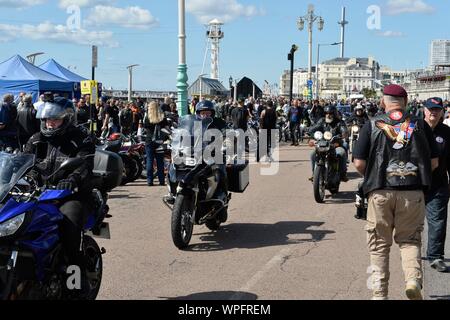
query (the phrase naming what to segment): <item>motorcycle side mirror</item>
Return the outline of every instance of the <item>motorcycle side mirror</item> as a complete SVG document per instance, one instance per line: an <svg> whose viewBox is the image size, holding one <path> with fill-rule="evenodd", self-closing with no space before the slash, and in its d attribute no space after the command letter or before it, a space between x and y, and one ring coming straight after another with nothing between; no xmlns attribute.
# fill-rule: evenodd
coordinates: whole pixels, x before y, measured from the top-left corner
<svg viewBox="0 0 450 320"><path fill-rule="evenodd" d="M46 181L47 180L51 178L61 171L72 171L80 167L85 162L87 158L95 156L93 155L89 155L85 157L70 158L64 161L58 169L54 173L47 177Z"/></svg>

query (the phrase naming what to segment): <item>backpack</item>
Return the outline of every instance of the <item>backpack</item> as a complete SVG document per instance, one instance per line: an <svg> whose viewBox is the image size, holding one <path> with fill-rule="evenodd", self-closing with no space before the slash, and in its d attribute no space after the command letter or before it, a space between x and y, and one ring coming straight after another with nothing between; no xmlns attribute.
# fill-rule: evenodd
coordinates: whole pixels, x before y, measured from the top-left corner
<svg viewBox="0 0 450 320"><path fill-rule="evenodd" d="M275 129L276 127L276 122L277 118L276 113L274 109L266 109L265 111L265 115L263 119L263 123L264 129Z"/></svg>
<svg viewBox="0 0 450 320"><path fill-rule="evenodd" d="M246 130L247 128L247 118L246 116L248 113L246 108L242 108L240 107L235 109L235 118L236 116L235 123L236 129L242 129Z"/></svg>
<svg viewBox="0 0 450 320"><path fill-rule="evenodd" d="M132 125L133 119L133 115L131 110L127 108L121 111L119 116L120 126L128 127Z"/></svg>

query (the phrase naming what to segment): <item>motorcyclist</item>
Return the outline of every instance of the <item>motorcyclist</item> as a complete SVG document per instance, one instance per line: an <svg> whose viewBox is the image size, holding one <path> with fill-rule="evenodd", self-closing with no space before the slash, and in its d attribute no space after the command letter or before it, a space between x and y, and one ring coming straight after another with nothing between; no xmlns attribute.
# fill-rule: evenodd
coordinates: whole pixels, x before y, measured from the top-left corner
<svg viewBox="0 0 450 320"><path fill-rule="evenodd" d="M345 139L347 139L348 135L348 130L346 125L344 121L338 119L337 115L337 111L336 107L332 105L329 105L324 108L325 118L320 119L317 124L313 125L308 131L310 136L314 136L315 132L319 131L323 133L327 131L331 132L333 136L338 136L341 138L336 141L340 145L336 149L336 154L339 159L340 163L339 167L340 173L341 181L346 182L348 181L347 174L347 155ZM315 167L315 156L316 154L314 149L311 154L311 162L313 174ZM309 180L313 181L313 176Z"/></svg>
<svg viewBox="0 0 450 320"><path fill-rule="evenodd" d="M367 116L368 114L369 119L374 117L378 115L380 110L379 109L377 105L377 104L370 102L366 104Z"/></svg>
<svg viewBox="0 0 450 320"><path fill-rule="evenodd" d="M208 129L215 129L221 131L223 135L224 139L226 139L226 131L227 127L226 123L223 119L215 117L215 108L213 103L209 100L205 100L200 102L196 105L195 115L188 115L184 117L195 117L196 121L201 121L207 119L211 119L211 123L208 127ZM216 195L219 199L224 198L222 199L226 200L228 196L228 189L226 167L224 163L218 164L220 173L220 179L218 189ZM171 173L169 170L169 180L171 184L171 188L172 192L166 198L168 202L173 204L175 202L175 198L174 189L172 184L176 181L171 180Z"/></svg>
<svg viewBox="0 0 450 320"><path fill-rule="evenodd" d="M82 229L86 221L91 208L92 188L91 184L95 150L95 144L90 136L81 128L76 126L76 112L72 102L64 98L49 96L45 101L35 117L40 120L40 131L32 136L24 148L24 153L36 155L36 166L30 174L38 185L47 185L56 186L56 190L70 190L74 193L60 204L60 211L65 216L60 225L62 243L70 264L78 266L84 273L84 262L83 255L80 249ZM70 172L57 171L66 159L83 157L83 164Z"/></svg>
<svg viewBox="0 0 450 320"><path fill-rule="evenodd" d="M346 120L347 124L355 124L361 127L368 121L369 121L369 118L366 113L364 107L360 104L359 104L355 107L353 115L349 118Z"/></svg>

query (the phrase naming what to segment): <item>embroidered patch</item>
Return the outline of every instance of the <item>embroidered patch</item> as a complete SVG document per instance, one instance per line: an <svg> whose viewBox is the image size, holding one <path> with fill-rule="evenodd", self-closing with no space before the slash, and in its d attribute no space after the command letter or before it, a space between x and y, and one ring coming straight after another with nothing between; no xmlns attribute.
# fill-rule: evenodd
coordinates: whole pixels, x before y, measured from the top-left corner
<svg viewBox="0 0 450 320"><path fill-rule="evenodd" d="M382 130L389 139L394 142L393 148L397 150L401 149L406 146L409 142L416 127L416 123L411 123L409 116L405 121L405 122L394 125L390 125L382 121L375 122L377 127Z"/></svg>
<svg viewBox="0 0 450 320"><path fill-rule="evenodd" d="M418 173L418 167L412 163L411 162L407 162L407 163L401 161L399 162L394 161L396 162L391 162L389 166L386 171L388 177L398 177L402 180L405 180L407 176L411 176L416 177Z"/></svg>
<svg viewBox="0 0 450 320"><path fill-rule="evenodd" d="M437 138L436 136L436 142L440 144L444 143L444 139L442 137L438 136Z"/></svg>
<svg viewBox="0 0 450 320"><path fill-rule="evenodd" d="M403 115L401 112L397 111L395 112L394 112L390 114L390 118L395 121L397 121L401 119L402 119Z"/></svg>

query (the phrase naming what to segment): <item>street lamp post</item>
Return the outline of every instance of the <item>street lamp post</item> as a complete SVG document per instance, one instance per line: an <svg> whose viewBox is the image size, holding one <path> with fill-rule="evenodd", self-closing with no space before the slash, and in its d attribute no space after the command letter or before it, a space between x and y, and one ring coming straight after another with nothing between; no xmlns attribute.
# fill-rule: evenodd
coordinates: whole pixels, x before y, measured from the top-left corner
<svg viewBox="0 0 450 320"><path fill-rule="evenodd" d="M27 56L28 61L34 65L35 64L35 60L36 56L42 55L45 53L43 52L36 52L38 53L34 53Z"/></svg>
<svg viewBox="0 0 450 320"><path fill-rule="evenodd" d="M328 44L318 44L317 54L316 71L316 99L319 99L319 91L320 87L319 84L319 64L320 50L320 46L333 46L338 45L343 43L341 42L334 42L336 43Z"/></svg>
<svg viewBox="0 0 450 320"><path fill-rule="evenodd" d="M134 64L127 67L128 71L129 71L128 92L128 101L131 102L132 100L132 71L133 67L139 66L138 64Z"/></svg>
<svg viewBox="0 0 450 320"><path fill-rule="evenodd" d="M298 46L294 45L292 45L290 52L288 55L288 60L291 61L290 68L290 92L289 96L290 98L289 102L291 106L292 105L293 95L293 82L294 64L294 59L295 53L298 49Z"/></svg>
<svg viewBox="0 0 450 320"><path fill-rule="evenodd" d="M186 115L188 110L187 100L188 96L188 87L187 80L188 82L186 59L186 44L185 21L185 0L179 0L178 3L179 25L179 60L177 82L178 95L177 104L178 112L180 116Z"/></svg>
<svg viewBox="0 0 450 320"><path fill-rule="evenodd" d="M299 18L297 22L298 28L301 32L304 28L304 25L306 21L308 23L309 41L309 49L308 70L308 80L312 80L312 31L313 25L317 20L318 26L318 30L322 32L324 25L324 20L322 17L314 15L314 5L310 4L308 7L308 14Z"/></svg>

